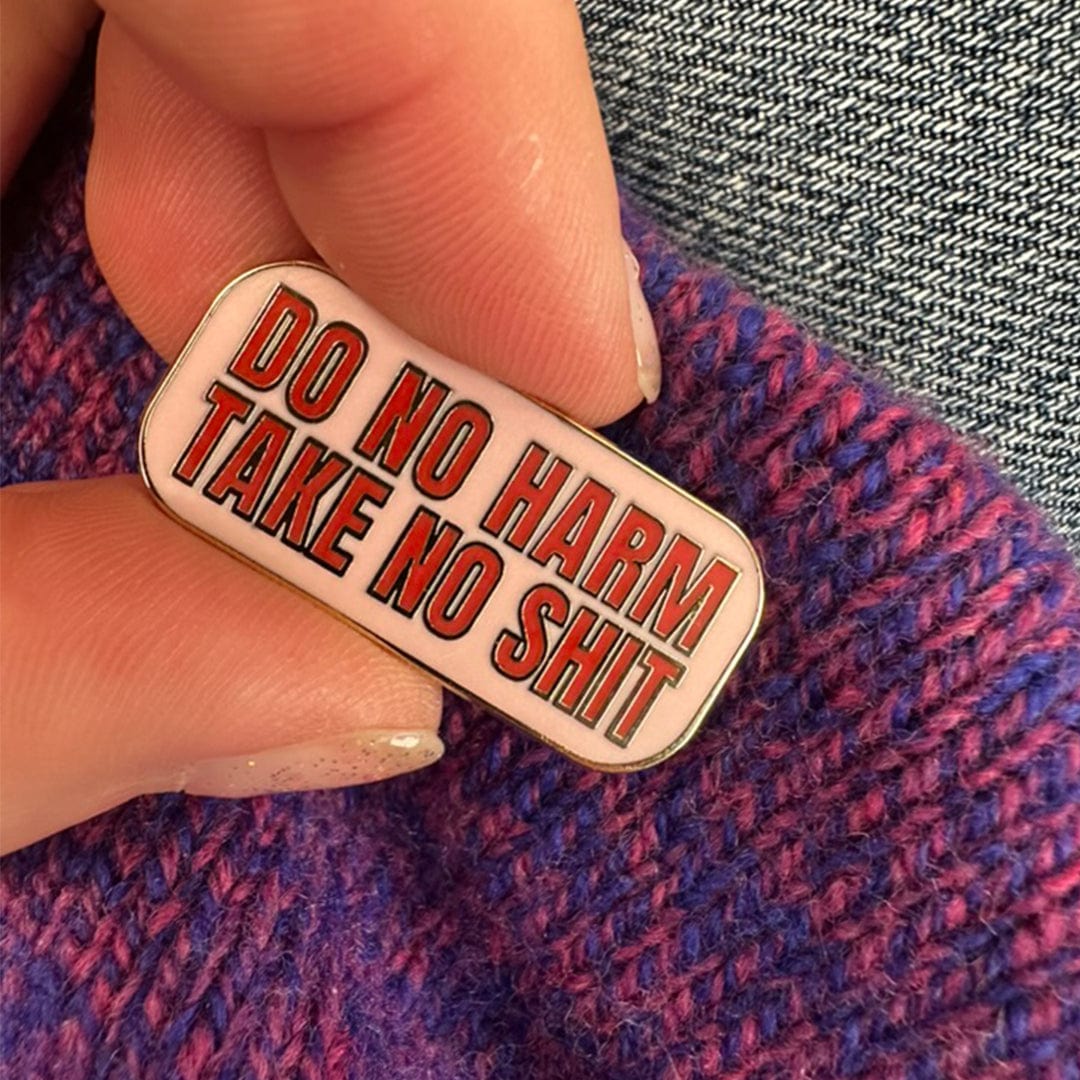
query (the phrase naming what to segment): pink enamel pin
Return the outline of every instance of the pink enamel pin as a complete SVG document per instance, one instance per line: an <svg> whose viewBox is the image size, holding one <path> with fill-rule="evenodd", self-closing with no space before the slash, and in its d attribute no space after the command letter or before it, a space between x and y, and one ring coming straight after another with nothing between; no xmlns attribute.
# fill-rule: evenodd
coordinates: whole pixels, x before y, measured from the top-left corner
<svg viewBox="0 0 1080 1080"><path fill-rule="evenodd" d="M156 500L182 523L244 560L304 593L449 687L493 710L578 762L602 770L636 770L664 759L686 743L704 719L757 627L763 604L762 569L748 540L731 522L572 421L407 337L324 269L303 263L254 269L229 285L215 301L144 414L140 440L141 471Z"/></svg>

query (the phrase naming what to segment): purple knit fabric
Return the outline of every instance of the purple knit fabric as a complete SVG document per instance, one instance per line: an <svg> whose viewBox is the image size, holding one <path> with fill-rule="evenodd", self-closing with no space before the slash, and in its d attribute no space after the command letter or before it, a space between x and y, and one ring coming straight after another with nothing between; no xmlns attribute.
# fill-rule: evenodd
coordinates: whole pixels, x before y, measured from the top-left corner
<svg viewBox="0 0 1080 1080"><path fill-rule="evenodd" d="M666 362L663 396L612 429L623 448L740 523L762 555L769 596L762 631L696 742L672 760L638 775L590 773L456 698L446 701L446 757L432 769L362 788L235 801L170 796L141 799L5 859L2 869L2 1066L7 1077L609 1078L762 1077L1080 1077L1080 578L1041 518L949 430L865 376L717 272L692 268L634 211L624 226L641 263ZM5 482L132 470L136 423L162 367L113 303L89 252L82 217L83 148L68 146L22 211L36 215L8 259L3 296L2 468Z"/></svg>

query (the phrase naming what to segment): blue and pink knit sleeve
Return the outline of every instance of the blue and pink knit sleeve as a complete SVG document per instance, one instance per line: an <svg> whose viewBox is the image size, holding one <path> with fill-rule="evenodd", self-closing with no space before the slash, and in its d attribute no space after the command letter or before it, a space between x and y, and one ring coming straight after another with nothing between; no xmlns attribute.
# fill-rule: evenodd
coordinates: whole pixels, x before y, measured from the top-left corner
<svg viewBox="0 0 1080 1080"><path fill-rule="evenodd" d="M1060 541L992 466L920 406L901 399L714 270L692 267L632 208L623 225L641 265L665 360L663 397L609 429L628 452L737 521L753 541L767 573L767 613L759 636L695 743L667 763L636 775L587 772L458 699L446 700L446 757L434 767L370 787L228 802L173 795L140 799L7 858L2 867L0 1067L11 1077L436 1078L945 1077L1080 1077L1080 576ZM67 146L50 159L5 246L2 411L3 482L131 471L139 413L163 369L115 305L92 260L81 215L84 151Z"/></svg>

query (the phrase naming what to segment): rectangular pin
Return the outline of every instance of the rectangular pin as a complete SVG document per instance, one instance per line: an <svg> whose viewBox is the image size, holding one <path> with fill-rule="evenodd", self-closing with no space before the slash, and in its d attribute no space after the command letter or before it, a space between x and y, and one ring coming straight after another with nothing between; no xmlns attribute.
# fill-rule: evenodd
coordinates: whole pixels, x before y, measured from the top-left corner
<svg viewBox="0 0 1080 1080"><path fill-rule="evenodd" d="M498 713L578 762L604 771L632 770L657 763L685 744L699 727L758 626L763 602L763 577L754 549L730 521L572 421L408 337L319 266L291 263L258 268L236 279L219 295L145 411L140 436L140 469L154 497L176 519L243 560L294 587L451 688Z"/></svg>

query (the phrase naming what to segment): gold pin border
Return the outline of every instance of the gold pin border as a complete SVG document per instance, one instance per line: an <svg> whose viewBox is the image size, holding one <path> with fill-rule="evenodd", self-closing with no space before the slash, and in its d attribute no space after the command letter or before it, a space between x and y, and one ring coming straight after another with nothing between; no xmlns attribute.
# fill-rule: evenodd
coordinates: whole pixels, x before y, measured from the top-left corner
<svg viewBox="0 0 1080 1080"><path fill-rule="evenodd" d="M507 721L533 738L551 747L576 763L606 773L637 772L656 765L677 753L696 735L755 636L763 616L765 599L763 570L756 551L740 527L710 506L635 459L609 441L550 405L527 394L521 394L539 407L699 507L734 531L743 542L751 557L757 582L757 600L754 617L740 644L696 714L676 739L648 758L630 763L604 763L585 758L532 728L381 637L373 631L185 519L172 509L156 486L146 467L145 441L150 421L157 405L215 313L234 288L249 278L270 270L312 269L345 285L341 278L326 267L312 261L292 260L261 264L235 277L218 292L145 408L141 419L138 440L139 471L155 502L165 513L191 532L319 607L381 647L423 671L447 689Z"/></svg>

